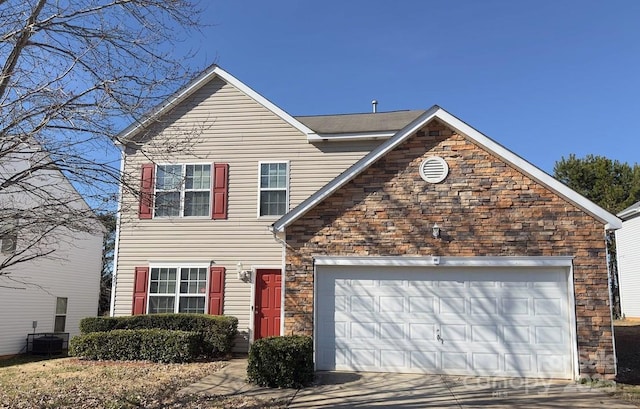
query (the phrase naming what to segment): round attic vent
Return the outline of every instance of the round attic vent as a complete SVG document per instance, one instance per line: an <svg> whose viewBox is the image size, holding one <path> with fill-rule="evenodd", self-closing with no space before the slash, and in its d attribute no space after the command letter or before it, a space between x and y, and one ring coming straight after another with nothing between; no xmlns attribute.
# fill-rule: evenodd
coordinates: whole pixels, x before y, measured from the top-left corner
<svg viewBox="0 0 640 409"><path fill-rule="evenodd" d="M449 169L448 165L444 159L436 156L432 156L427 158L421 163L420 168L420 176L426 181L430 183L438 183L444 180L448 174Z"/></svg>

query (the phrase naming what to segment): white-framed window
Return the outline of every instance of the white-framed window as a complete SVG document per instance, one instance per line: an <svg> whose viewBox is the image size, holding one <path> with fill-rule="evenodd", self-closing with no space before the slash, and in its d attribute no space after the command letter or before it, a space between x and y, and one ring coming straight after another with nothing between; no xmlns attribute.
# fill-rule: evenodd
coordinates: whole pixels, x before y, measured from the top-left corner
<svg viewBox="0 0 640 409"><path fill-rule="evenodd" d="M210 216L211 196L211 164L166 164L157 166L155 189L155 202L154 217L203 217Z"/></svg>
<svg viewBox="0 0 640 409"><path fill-rule="evenodd" d="M150 266L148 313L202 313L206 312L207 278L208 266L176 266Z"/></svg>
<svg viewBox="0 0 640 409"><path fill-rule="evenodd" d="M54 332L65 332L67 311L68 302L68 298L64 297L56 297L56 305L54 325Z"/></svg>
<svg viewBox="0 0 640 409"><path fill-rule="evenodd" d="M285 160L280 162L259 162L259 195L258 212L259 216L280 216L285 214L288 210L289 165Z"/></svg>

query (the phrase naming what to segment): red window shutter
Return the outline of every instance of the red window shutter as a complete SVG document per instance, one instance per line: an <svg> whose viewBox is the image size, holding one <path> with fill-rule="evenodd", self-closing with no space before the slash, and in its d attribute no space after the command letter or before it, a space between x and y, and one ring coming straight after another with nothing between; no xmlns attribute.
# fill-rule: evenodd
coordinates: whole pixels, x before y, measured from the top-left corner
<svg viewBox="0 0 640 409"><path fill-rule="evenodd" d="M155 164L145 164L142 165L140 194L139 213L139 219L151 219L153 212L153 194L154 174Z"/></svg>
<svg viewBox="0 0 640 409"><path fill-rule="evenodd" d="M132 311L133 315L145 314L146 310L147 298L147 287L149 272L149 267L135 267L134 286L134 291Z"/></svg>
<svg viewBox="0 0 640 409"><path fill-rule="evenodd" d="M223 311L224 291L224 287L225 267L212 267L210 269L209 292L209 306L208 313L211 315L222 315Z"/></svg>
<svg viewBox="0 0 640 409"><path fill-rule="evenodd" d="M225 163L215 163L214 167L212 205L212 219L227 219L228 197L228 175L229 165Z"/></svg>

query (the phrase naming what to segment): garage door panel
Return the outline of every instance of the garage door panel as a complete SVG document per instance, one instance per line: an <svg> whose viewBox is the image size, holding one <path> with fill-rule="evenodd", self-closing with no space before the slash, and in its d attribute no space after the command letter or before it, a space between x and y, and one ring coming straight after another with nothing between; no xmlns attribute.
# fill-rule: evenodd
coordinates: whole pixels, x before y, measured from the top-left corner
<svg viewBox="0 0 640 409"><path fill-rule="evenodd" d="M435 324L419 323L409 323L409 339L416 339L431 340L436 339L436 328Z"/></svg>
<svg viewBox="0 0 640 409"><path fill-rule="evenodd" d="M448 297L440 297L440 311L439 309L440 314L464 314L466 311L466 302L465 298L460 296L456 297Z"/></svg>
<svg viewBox="0 0 640 409"><path fill-rule="evenodd" d="M562 328L555 326L535 326L535 340L536 344L541 345L551 345L560 346L564 344L566 340L564 339L563 334Z"/></svg>
<svg viewBox="0 0 640 409"><path fill-rule="evenodd" d="M380 366L395 369L400 369L404 368L408 366L408 353L402 350L394 349L381 349L380 352Z"/></svg>
<svg viewBox="0 0 640 409"><path fill-rule="evenodd" d="M496 316L498 309L498 299L495 297L470 297L470 313L473 315L483 315Z"/></svg>
<svg viewBox="0 0 640 409"><path fill-rule="evenodd" d="M571 343L569 327L569 309L566 269L512 269L464 268L454 271L444 269L319 266L317 277L316 308L316 367L321 370L354 370L511 376L571 377Z"/></svg>
<svg viewBox="0 0 640 409"><path fill-rule="evenodd" d="M467 371L467 362L468 360L466 352L442 352L441 355L442 359L442 363L441 365L445 373L446 372L451 372L453 370Z"/></svg>
<svg viewBox="0 0 640 409"><path fill-rule="evenodd" d="M405 328L404 324L401 324L397 322L380 322L380 338L383 340L398 340L405 339Z"/></svg>
<svg viewBox="0 0 640 409"><path fill-rule="evenodd" d="M532 354L528 354L522 353L518 354L508 353L505 356L505 374L510 375L524 376L533 372L534 372L534 368L533 364L534 358Z"/></svg>
<svg viewBox="0 0 640 409"><path fill-rule="evenodd" d="M504 326L503 332L504 334L503 338L506 343L511 344L531 344L530 327L522 325L515 325L511 326Z"/></svg>
<svg viewBox="0 0 640 409"><path fill-rule="evenodd" d="M494 325L471 325L471 341L476 342L499 342L498 326Z"/></svg>
<svg viewBox="0 0 640 409"><path fill-rule="evenodd" d="M502 315L514 315L527 316L530 314L529 309L529 299L524 297L518 298L504 297L506 298L502 298Z"/></svg>
<svg viewBox="0 0 640 409"><path fill-rule="evenodd" d="M378 311L397 312L405 312L405 303L406 299L402 296L394 295L396 296L380 296L379 298Z"/></svg>
<svg viewBox="0 0 640 409"><path fill-rule="evenodd" d="M419 297L421 296L409 296L408 299L409 308L409 312L413 314L418 313L433 314L435 310L435 297L427 296Z"/></svg>
<svg viewBox="0 0 640 409"><path fill-rule="evenodd" d="M500 367L500 353L479 352L470 354L472 355L471 360L473 370L483 373L491 372L495 372L499 371Z"/></svg>
<svg viewBox="0 0 640 409"><path fill-rule="evenodd" d="M559 297L557 298L546 298L540 299L538 298L534 299L534 311L535 315L540 316L556 316L562 314L562 301Z"/></svg>

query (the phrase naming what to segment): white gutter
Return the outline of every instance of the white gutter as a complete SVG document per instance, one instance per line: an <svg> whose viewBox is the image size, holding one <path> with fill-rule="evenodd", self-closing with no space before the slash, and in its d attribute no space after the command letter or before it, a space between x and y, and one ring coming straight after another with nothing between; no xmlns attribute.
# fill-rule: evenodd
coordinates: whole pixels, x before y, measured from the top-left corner
<svg viewBox="0 0 640 409"><path fill-rule="evenodd" d="M330 142L339 141L341 142L346 141L350 141L371 140L388 139L395 135L397 131L381 131L377 132L355 133L327 133L311 134L307 136L307 141L311 143L317 142L332 141Z"/></svg>

